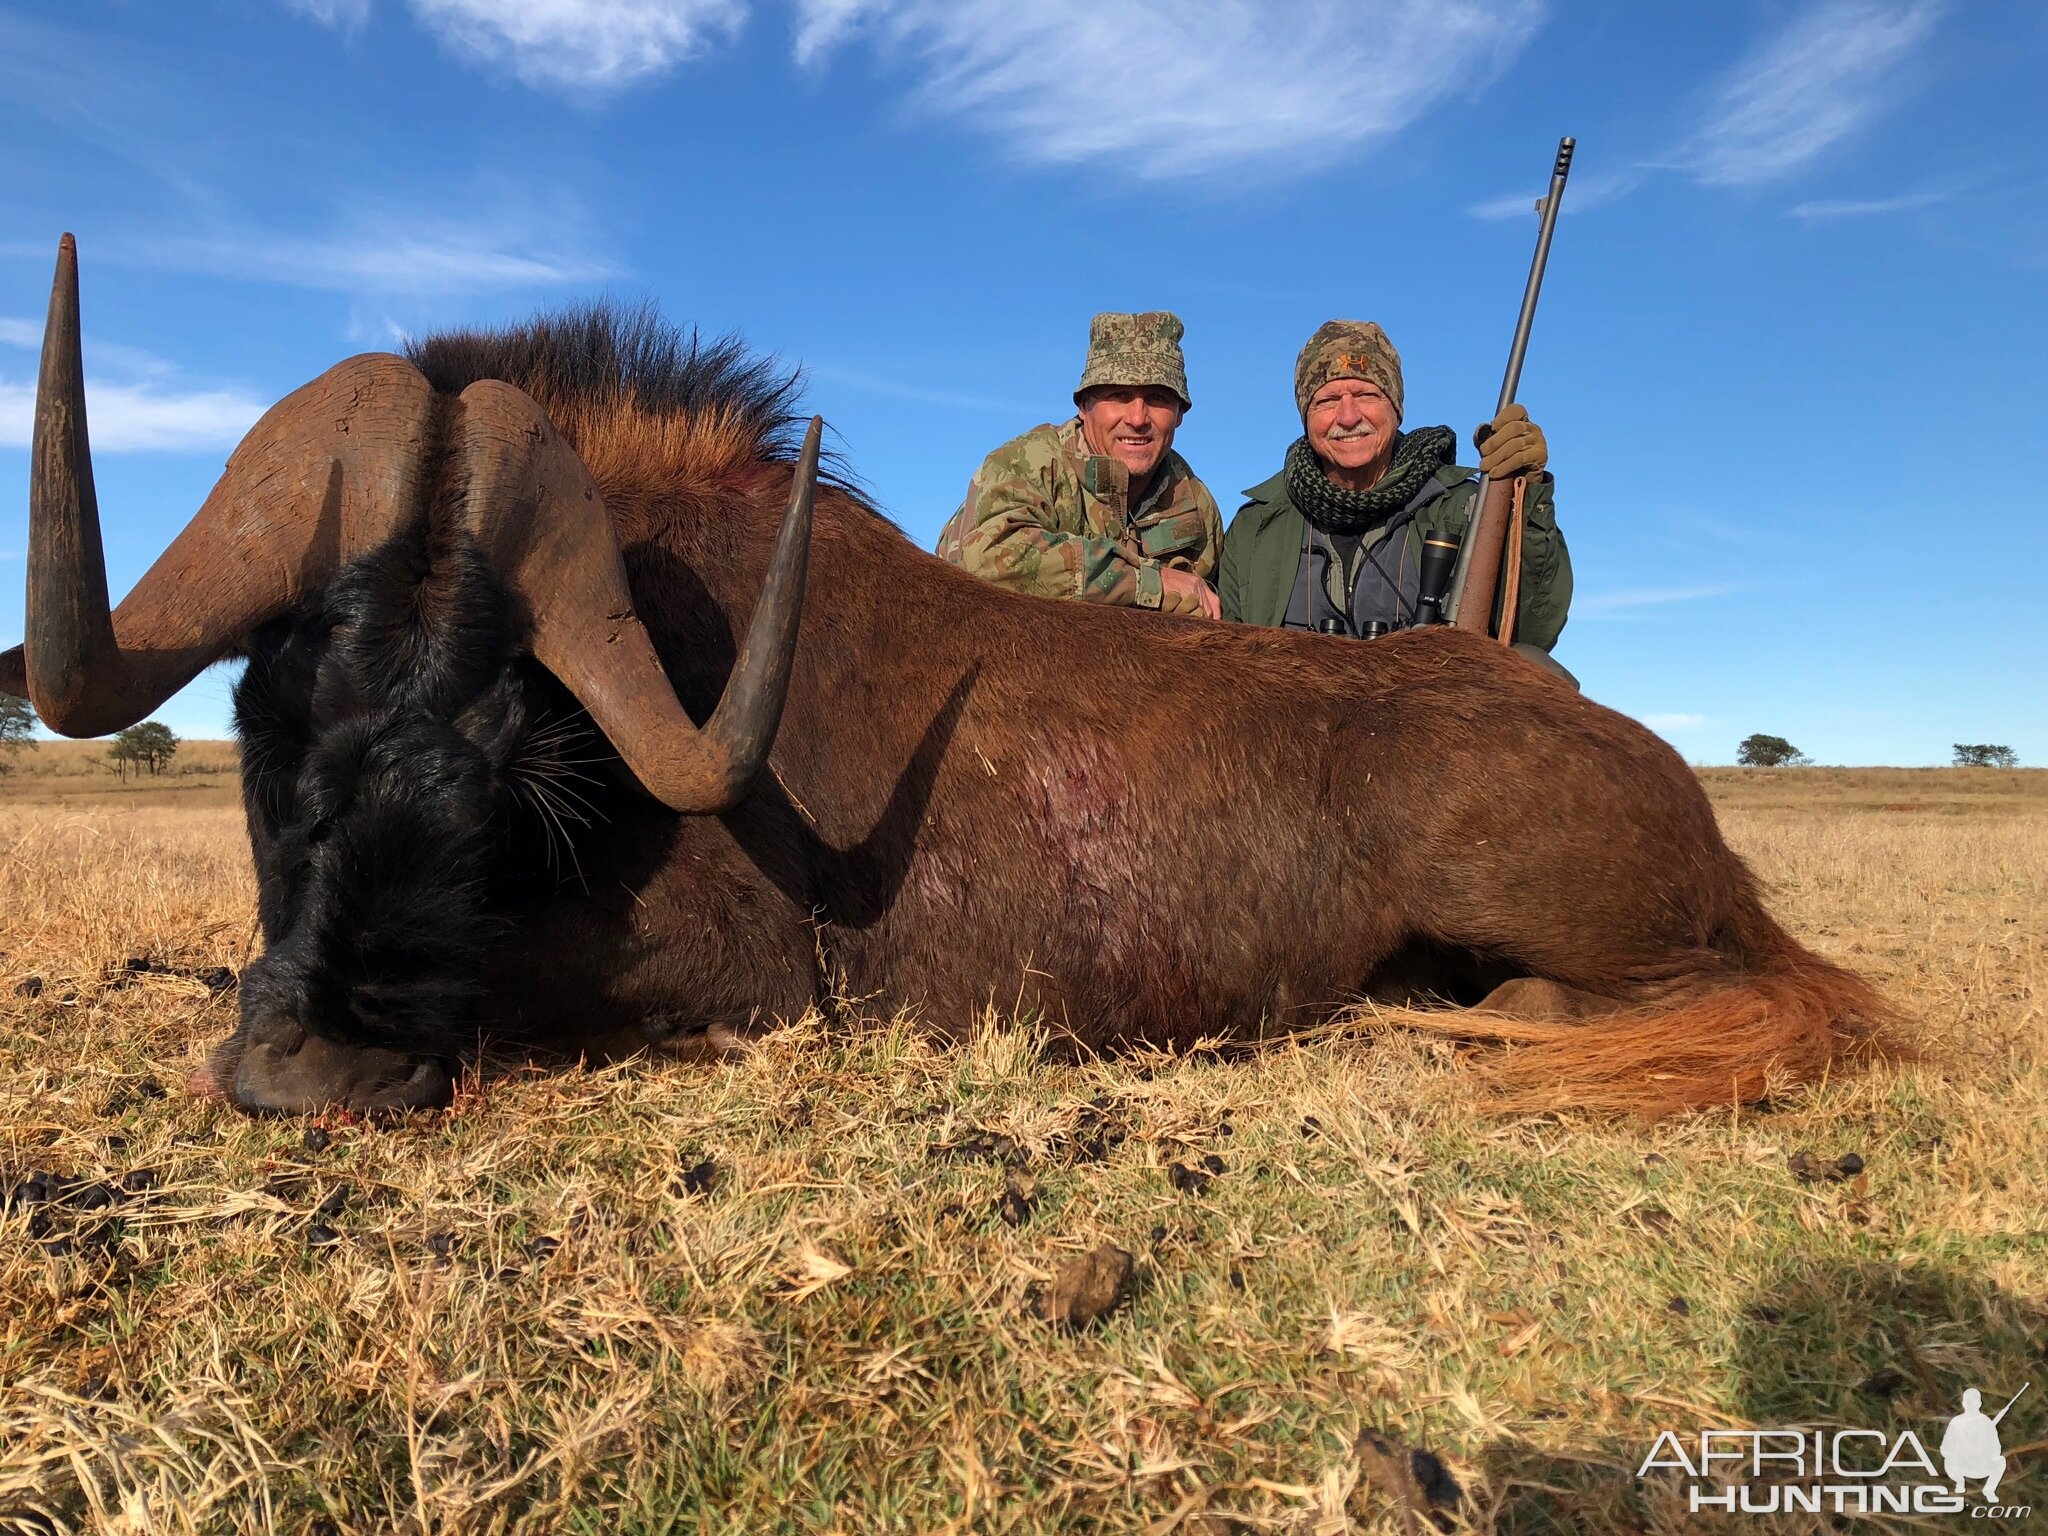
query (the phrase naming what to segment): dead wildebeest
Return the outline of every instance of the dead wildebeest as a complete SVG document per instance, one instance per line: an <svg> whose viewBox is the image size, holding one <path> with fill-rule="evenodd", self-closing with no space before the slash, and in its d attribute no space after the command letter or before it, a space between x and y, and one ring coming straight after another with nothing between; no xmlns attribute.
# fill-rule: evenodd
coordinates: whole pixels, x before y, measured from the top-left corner
<svg viewBox="0 0 2048 1536"><path fill-rule="evenodd" d="M434 1105L479 1039L698 1050L843 996L961 1030L991 1005L1031 1013L1084 1048L1252 1036L1310 1024L1363 997L1421 993L1472 1002L1513 977L1554 982L1605 1015L1562 1024L1468 1015L1461 1032L1527 1042L1509 1063L1557 1102L1657 1109L1756 1095L1771 1069L1807 1078L1864 1048L1885 1007L1860 981L1802 949L1769 918L1687 766L1653 735L1481 639L1440 628L1365 644L1046 601L997 590L915 548L844 485L816 489L815 439L792 464L789 382L726 344L703 346L648 317L591 309L346 361L281 402L251 431L195 519L109 618L86 442L73 249L61 253L39 388L26 649L0 658L0 687L27 691L53 729L93 735L135 722L214 660L247 657L235 702L265 950L243 980L240 1025L207 1069L213 1086L250 1111Z"/></svg>

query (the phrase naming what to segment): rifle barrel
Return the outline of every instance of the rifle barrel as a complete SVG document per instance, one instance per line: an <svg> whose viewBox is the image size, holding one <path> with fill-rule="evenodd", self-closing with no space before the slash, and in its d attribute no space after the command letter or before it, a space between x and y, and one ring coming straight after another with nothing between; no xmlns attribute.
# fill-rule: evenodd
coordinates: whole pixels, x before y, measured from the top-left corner
<svg viewBox="0 0 2048 1536"><path fill-rule="evenodd" d="M1513 402L1517 391L1564 188L1575 148L1575 139L1567 136L1560 141L1549 190L1543 201L1539 235L1523 297L1496 413Z"/></svg>
<svg viewBox="0 0 2048 1536"><path fill-rule="evenodd" d="M1522 301L1495 415L1515 400L1560 205L1576 143L1575 138L1567 136L1560 140L1548 192L1540 205L1541 217L1538 239ZM1455 623L1461 606L1471 554L1482 534L1488 478L1481 475L1473 515L1445 605L1446 620Z"/></svg>
<svg viewBox="0 0 2048 1536"><path fill-rule="evenodd" d="M1998 1425L2031 1384L2030 1382L2024 1383L2022 1387L1991 1421L1994 1427Z"/></svg>

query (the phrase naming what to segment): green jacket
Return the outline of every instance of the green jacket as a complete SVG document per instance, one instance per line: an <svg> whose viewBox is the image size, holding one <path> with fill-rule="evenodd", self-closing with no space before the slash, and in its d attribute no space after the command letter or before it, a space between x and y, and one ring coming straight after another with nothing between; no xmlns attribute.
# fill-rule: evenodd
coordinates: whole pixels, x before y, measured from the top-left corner
<svg viewBox="0 0 2048 1536"><path fill-rule="evenodd" d="M1215 499L1178 453L1169 450L1142 501L1130 505L1128 470L1117 460L1090 454L1078 416L1063 423L1041 425L999 447L987 457L970 486L966 499L940 532L936 551L944 558L998 584L1037 595L1157 609L1162 601L1162 568L1179 568L1212 582L1224 529Z"/></svg>
<svg viewBox="0 0 2048 1536"><path fill-rule="evenodd" d="M1278 628L1284 621L1297 578L1306 523L1292 502L1284 471L1246 492L1247 501L1234 517L1226 535L1217 584L1225 620ZM1533 477L1526 504L1519 610L1513 639L1549 652L1564 626L1573 587L1568 548L1555 520L1552 476ZM1456 465L1439 472L1442 479L1454 481L1443 493L1422 506L1407 529L1409 559L1419 562L1422 539L1431 532L1454 532L1462 538L1468 527L1477 490L1477 469Z"/></svg>

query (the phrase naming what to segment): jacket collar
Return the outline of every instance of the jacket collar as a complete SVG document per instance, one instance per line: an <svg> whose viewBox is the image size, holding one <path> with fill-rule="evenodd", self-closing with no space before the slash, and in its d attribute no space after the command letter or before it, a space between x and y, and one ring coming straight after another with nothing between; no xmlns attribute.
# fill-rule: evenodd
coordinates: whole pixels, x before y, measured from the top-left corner
<svg viewBox="0 0 2048 1536"><path fill-rule="evenodd" d="M1243 492L1249 503L1259 506L1255 527L1262 531L1283 511L1295 511L1287 486L1285 468L1260 484L1248 488Z"/></svg>
<svg viewBox="0 0 2048 1536"><path fill-rule="evenodd" d="M1262 531L1284 511L1299 513L1294 506L1287 483L1285 467L1280 472L1243 492L1248 502L1259 507L1255 527ZM1436 480L1447 489L1474 479L1478 476L1478 469L1456 464L1447 464L1434 473Z"/></svg>

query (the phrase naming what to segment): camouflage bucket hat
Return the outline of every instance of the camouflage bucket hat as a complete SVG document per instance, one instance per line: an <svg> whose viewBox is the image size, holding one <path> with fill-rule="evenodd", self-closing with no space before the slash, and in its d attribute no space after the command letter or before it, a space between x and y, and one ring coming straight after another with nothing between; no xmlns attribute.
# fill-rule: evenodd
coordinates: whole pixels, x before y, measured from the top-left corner
<svg viewBox="0 0 2048 1536"><path fill-rule="evenodd" d="M1300 352L1295 371L1295 397L1305 423L1309 403L1317 392L1334 378L1356 378L1375 383L1384 391L1399 417L1404 415L1403 382L1399 355L1381 327L1371 322L1331 320L1319 328Z"/></svg>
<svg viewBox="0 0 2048 1536"><path fill-rule="evenodd" d="M1083 392L1099 385L1156 386L1171 389L1181 400L1183 409L1192 409L1180 342L1185 332L1181 320L1171 312L1158 311L1133 314L1106 312L1095 315L1091 323L1089 348L1082 378L1075 392L1076 403Z"/></svg>

